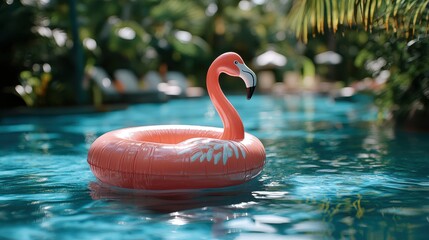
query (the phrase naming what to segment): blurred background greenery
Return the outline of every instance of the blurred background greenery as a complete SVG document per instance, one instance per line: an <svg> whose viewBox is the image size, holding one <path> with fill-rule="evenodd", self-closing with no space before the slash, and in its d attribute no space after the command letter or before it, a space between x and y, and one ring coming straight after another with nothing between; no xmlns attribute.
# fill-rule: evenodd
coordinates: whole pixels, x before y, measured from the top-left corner
<svg viewBox="0 0 429 240"><path fill-rule="evenodd" d="M428 46L429 0L280 0L276 1L258 0L213 0L191 1L169 0L158 1L154 0L1 0L0 5L0 64L1 73L0 88L2 99L0 108L12 108L18 106L43 107L94 104L93 85L88 76L88 70L93 66L102 67L111 77L116 69L128 69L141 79L149 71L158 71L161 65L183 73L192 85L204 87L206 71L212 60L223 52L232 51L238 52L261 77L260 85L261 91L273 94L284 94L291 92L311 91L336 96L346 89L345 97L350 97L357 92L371 94L380 110L380 119L394 118L398 123L427 127L429 120L429 51ZM237 88L234 81L222 81L222 87L231 90Z"/></svg>

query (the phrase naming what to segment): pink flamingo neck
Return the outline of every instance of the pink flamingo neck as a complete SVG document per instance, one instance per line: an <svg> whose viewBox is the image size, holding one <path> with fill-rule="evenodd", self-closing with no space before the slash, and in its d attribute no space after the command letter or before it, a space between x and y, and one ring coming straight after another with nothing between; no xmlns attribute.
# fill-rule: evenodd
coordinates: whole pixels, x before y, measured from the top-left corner
<svg viewBox="0 0 429 240"><path fill-rule="evenodd" d="M223 67L220 62L215 61L210 67L208 71L206 81L208 94L216 110L220 116L223 123L224 131L220 138L224 140L240 140L244 139L244 127L241 119L238 113L226 97L220 87L219 81L219 77L222 72Z"/></svg>

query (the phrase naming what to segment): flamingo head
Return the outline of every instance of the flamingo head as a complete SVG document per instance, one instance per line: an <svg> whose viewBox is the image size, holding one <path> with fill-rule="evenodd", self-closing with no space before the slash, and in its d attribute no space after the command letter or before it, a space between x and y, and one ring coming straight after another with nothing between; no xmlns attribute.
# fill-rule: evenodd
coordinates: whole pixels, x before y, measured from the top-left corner
<svg viewBox="0 0 429 240"><path fill-rule="evenodd" d="M245 64L242 58L236 53L232 52L228 52L221 55L217 58L221 61L221 71L231 76L236 77L240 77L245 82L247 93L247 99L251 98L256 87L256 83L257 81L255 73L248 67Z"/></svg>

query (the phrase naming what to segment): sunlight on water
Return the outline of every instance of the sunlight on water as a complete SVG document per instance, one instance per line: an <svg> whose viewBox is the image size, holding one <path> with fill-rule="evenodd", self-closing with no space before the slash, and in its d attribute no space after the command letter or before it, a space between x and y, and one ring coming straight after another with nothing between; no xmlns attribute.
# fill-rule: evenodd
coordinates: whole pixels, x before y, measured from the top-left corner
<svg viewBox="0 0 429 240"><path fill-rule="evenodd" d="M368 122L375 117L375 110L366 103L335 102L328 98L307 94L281 97L257 96L250 101L245 101L242 96L231 96L230 99L242 117L246 130L261 139L266 148L267 156L266 166L258 178L246 184L229 188L194 191L150 191L121 189L105 185L97 181L89 169L86 158L90 144L103 133L119 128L160 124L188 124L220 127L222 124L208 98L170 101L164 104L149 104L133 105L124 110L105 113L36 117L8 117L0 120L0 239L259 239L426 239L429 227L429 134L406 132Z"/></svg>

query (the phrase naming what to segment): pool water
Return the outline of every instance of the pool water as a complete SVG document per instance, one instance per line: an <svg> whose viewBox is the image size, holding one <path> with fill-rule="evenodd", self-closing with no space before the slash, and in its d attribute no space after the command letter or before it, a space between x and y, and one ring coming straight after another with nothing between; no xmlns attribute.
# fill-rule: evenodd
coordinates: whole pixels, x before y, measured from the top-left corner
<svg viewBox="0 0 429 240"><path fill-rule="evenodd" d="M165 192L134 191L110 187L98 182L89 169L86 158L91 143L99 136L108 131L125 127L162 124L190 124L222 127L221 122L208 98L175 100L167 103L133 105L124 110L102 113L23 117L5 117L0 120L0 239L253 239L427 239L429 235L429 134L396 130L388 126L380 126L374 123L376 111L368 102L335 102L325 97L310 94L280 96L256 96L247 102L243 96L229 96L230 100L240 113L247 131L259 138L266 147L267 158L264 170L254 181L230 188L193 191Z"/></svg>

